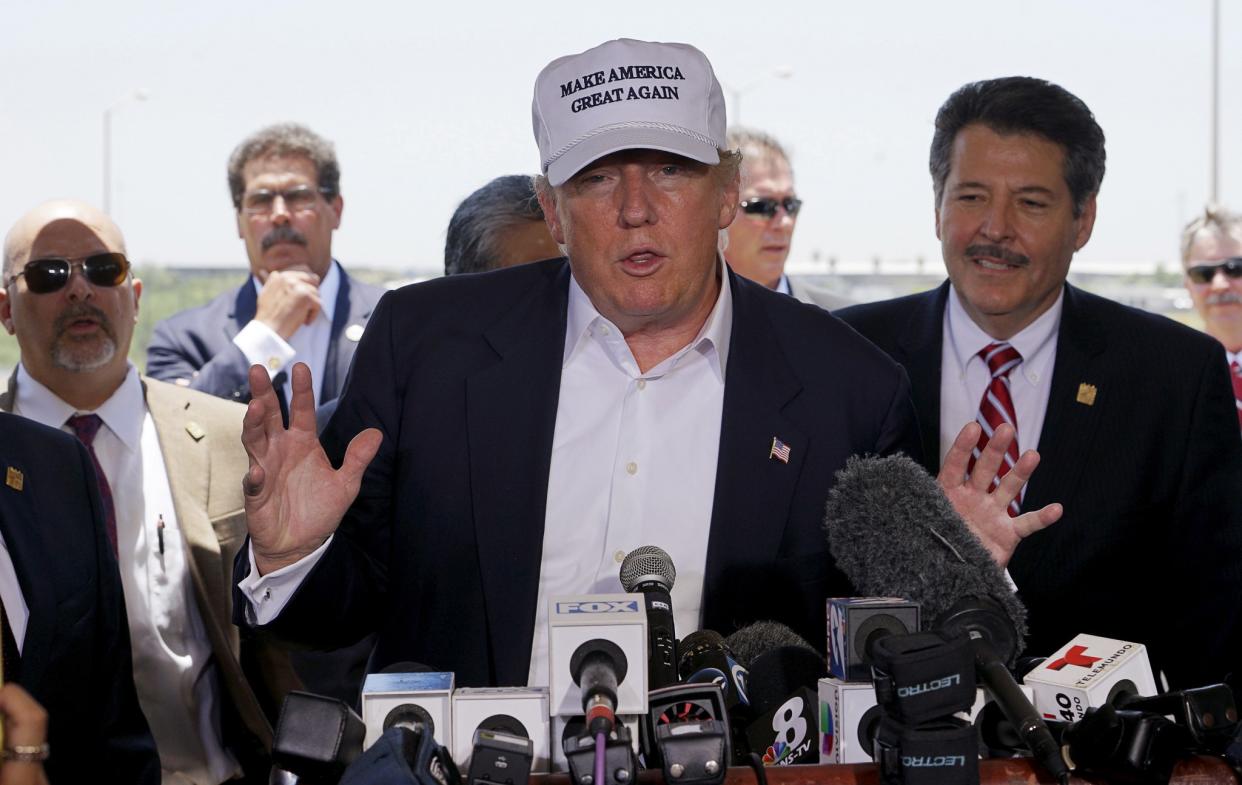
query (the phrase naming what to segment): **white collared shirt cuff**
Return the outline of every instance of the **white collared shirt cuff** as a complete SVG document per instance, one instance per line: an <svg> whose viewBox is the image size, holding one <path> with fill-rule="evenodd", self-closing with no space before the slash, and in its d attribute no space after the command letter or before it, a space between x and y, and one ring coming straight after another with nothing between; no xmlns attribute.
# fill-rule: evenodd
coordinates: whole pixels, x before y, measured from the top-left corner
<svg viewBox="0 0 1242 785"><path fill-rule="evenodd" d="M290 599L323 555L333 539L333 534L316 550L294 563L260 576L255 563L253 545L248 545L249 574L238 582L238 587L247 599L246 617L249 623L258 626L266 625L277 618Z"/></svg>
<svg viewBox="0 0 1242 785"><path fill-rule="evenodd" d="M291 363L297 355L295 349L270 327L254 318L237 333L232 342L240 349L250 365L258 364L268 369L269 377L273 377Z"/></svg>
<svg viewBox="0 0 1242 785"><path fill-rule="evenodd" d="M1005 581L1012 593L1018 594L1019 590L1006 567L1002 571Z"/></svg>

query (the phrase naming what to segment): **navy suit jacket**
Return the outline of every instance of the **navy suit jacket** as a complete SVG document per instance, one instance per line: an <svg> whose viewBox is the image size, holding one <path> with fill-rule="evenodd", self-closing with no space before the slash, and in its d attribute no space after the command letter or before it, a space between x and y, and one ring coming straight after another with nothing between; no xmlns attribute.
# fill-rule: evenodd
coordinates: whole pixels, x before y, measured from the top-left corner
<svg viewBox="0 0 1242 785"><path fill-rule="evenodd" d="M146 375L156 379L183 384L216 396L244 403L250 400L248 373L250 364L232 339L255 317L258 296L250 277L238 290L224 293L205 305L185 310L162 321L155 326L147 351ZM349 338L345 329L352 325L365 326L384 289L352 279L335 260L341 272L319 402L327 402L337 397L357 345L357 336Z"/></svg>
<svg viewBox="0 0 1242 785"><path fill-rule="evenodd" d="M1237 636L1242 593L1242 448L1224 350L1214 339L1165 318L1130 308L1066 285L1049 401L1038 445L1042 460L1027 487L1022 509L1034 510L1055 501L1064 504L1063 520L1021 542L1008 568L1030 613L1029 652L1049 655L1077 633L1088 633L1148 644L1154 665L1164 668L1174 686L1201 686L1242 670ZM910 375L928 470L938 471L943 317L949 282L930 292L835 312L903 365ZM1096 388L1092 402L1079 401L1081 384Z"/></svg>
<svg viewBox="0 0 1242 785"><path fill-rule="evenodd" d="M335 647L377 629L373 669L404 659L456 672L460 685L525 684L528 675L543 539L545 508L564 345L570 272L564 258L477 275L454 276L404 288L384 297L361 344L335 414L321 437L330 458L338 463L350 438L367 426L377 427L386 435L356 500L325 554L270 628L273 633L319 647ZM823 531L824 503L835 474L852 454L918 451L907 378L899 366L824 311L729 274L734 313L725 387L718 467L705 573L703 624L724 634L757 619L777 619L822 648L825 643L825 597L851 593L848 582L831 561ZM792 448L788 465L769 457L773 436ZM249 563L239 557L236 577L244 577Z"/></svg>
<svg viewBox="0 0 1242 785"><path fill-rule="evenodd" d="M89 456L79 442L69 435L12 414L0 413L0 470L5 471L5 484L0 487L0 527L29 613L17 681L48 711L51 755L45 766L51 782L159 783L161 774L155 746L135 694L127 623L117 563L106 538L102 509Z"/></svg>

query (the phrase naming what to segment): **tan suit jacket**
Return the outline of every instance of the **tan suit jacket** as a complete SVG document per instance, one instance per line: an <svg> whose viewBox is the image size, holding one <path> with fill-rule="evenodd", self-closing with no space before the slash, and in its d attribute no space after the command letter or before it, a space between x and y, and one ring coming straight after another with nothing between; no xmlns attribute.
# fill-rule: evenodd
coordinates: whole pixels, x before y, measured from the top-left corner
<svg viewBox="0 0 1242 785"><path fill-rule="evenodd" d="M245 542L246 530L241 482L249 464L240 439L245 406L179 386L142 377L144 392L161 446L178 521L192 556L189 566L199 609L208 634L223 687L221 714L226 744L244 762L271 749L273 733L269 717L275 717L287 690L298 687L286 654L263 641L247 640L243 649L237 627L232 624L232 574L234 557ZM16 371L0 399L0 410L12 411L16 393ZM237 734L239 722L246 733Z"/></svg>

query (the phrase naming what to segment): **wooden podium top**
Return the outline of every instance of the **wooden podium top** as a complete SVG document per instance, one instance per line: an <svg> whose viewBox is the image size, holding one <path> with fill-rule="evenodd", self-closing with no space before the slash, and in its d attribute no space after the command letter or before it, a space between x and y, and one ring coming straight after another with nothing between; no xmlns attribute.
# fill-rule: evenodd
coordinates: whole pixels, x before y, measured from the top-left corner
<svg viewBox="0 0 1242 785"><path fill-rule="evenodd" d="M769 768L765 770L769 785L880 785L879 772L874 764L851 764L847 765L799 765ZM1056 781L1037 768L1030 759L989 759L980 761L980 780L983 785L1031 785L1035 783L1056 785ZM1237 785L1240 781L1231 768L1221 759L1203 756L1198 756L1177 763L1170 785ZM732 767L727 773L725 785L758 785L754 772L746 767ZM568 775L562 774L532 775L532 785L570 785ZM639 785L654 785L664 782L660 770L645 770L639 774ZM1104 779L1074 776L1070 783L1107 785Z"/></svg>

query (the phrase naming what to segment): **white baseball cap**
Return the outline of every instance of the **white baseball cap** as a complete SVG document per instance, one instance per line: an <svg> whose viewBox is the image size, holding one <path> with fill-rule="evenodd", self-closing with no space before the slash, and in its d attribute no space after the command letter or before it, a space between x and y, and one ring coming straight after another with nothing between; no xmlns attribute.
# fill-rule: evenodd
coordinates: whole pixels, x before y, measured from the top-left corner
<svg viewBox="0 0 1242 785"><path fill-rule="evenodd" d="M618 38L581 53L558 58L544 68L536 79L532 108L534 131L540 154L542 171L554 187L562 184L588 164L608 154L625 149L655 149L675 153L706 164L719 164L718 149L725 145L726 119L723 92L705 55L689 44L649 42Z"/></svg>

